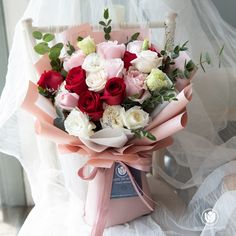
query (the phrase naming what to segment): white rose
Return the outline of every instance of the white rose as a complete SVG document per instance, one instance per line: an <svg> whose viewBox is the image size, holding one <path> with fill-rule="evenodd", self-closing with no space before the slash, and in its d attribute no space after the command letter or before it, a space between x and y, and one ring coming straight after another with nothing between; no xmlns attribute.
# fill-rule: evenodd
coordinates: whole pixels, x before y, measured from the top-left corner
<svg viewBox="0 0 236 236"><path fill-rule="evenodd" d="M99 92L103 90L105 86L107 81L108 75L104 70L101 70L96 72L90 73L88 74L86 79L86 83L88 87L89 90L92 91Z"/></svg>
<svg viewBox="0 0 236 236"><path fill-rule="evenodd" d="M89 119L87 115L76 109L73 109L67 117L64 123L65 128L67 132L71 135L78 137L85 138L87 138L94 134L94 133L93 129L96 128L95 124L89 121Z"/></svg>
<svg viewBox="0 0 236 236"><path fill-rule="evenodd" d="M133 41L129 43L128 43L127 47L127 51L128 51L135 54L138 53L140 53L142 50L143 41L140 41L136 40L134 41Z"/></svg>
<svg viewBox="0 0 236 236"><path fill-rule="evenodd" d="M88 55L85 59L82 65L82 67L85 71L93 73L98 71L104 69L105 61L105 60L101 58L98 54L94 53L92 53Z"/></svg>
<svg viewBox="0 0 236 236"><path fill-rule="evenodd" d="M137 106L135 106L126 111L123 109L121 113L122 120L124 124L128 129L133 130L137 129L142 128L148 125L150 118L149 119L149 114L141 109L141 107Z"/></svg>
<svg viewBox="0 0 236 236"><path fill-rule="evenodd" d="M156 68L162 65L162 59L164 58L159 58L157 53L149 50L145 50L137 54L137 58L131 61L131 64L135 66L138 70L144 73L150 73L153 68Z"/></svg>
<svg viewBox="0 0 236 236"><path fill-rule="evenodd" d="M123 124L121 116L121 111L123 108L119 105L115 105L111 106L107 105L104 111L103 116L100 121L102 125L103 128L109 127L114 128L119 128L123 127Z"/></svg>

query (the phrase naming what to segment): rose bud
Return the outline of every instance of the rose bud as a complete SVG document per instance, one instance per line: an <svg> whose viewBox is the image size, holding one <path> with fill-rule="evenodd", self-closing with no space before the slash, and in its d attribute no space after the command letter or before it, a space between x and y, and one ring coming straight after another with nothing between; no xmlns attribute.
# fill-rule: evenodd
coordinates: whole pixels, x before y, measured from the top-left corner
<svg viewBox="0 0 236 236"><path fill-rule="evenodd" d="M97 121L102 117L103 113L103 106L100 95L97 93L91 91L87 91L82 93L81 92L78 103L78 107L80 110L81 111L87 114L93 121Z"/></svg>
<svg viewBox="0 0 236 236"><path fill-rule="evenodd" d="M81 66L79 66L71 69L68 73L66 79L66 83L65 88L69 91L73 93L77 93L79 95L83 92L87 90L88 88L85 81L86 75L85 69L84 71Z"/></svg>
<svg viewBox="0 0 236 236"><path fill-rule="evenodd" d="M77 45L83 52L83 53L87 55L92 53L96 51L96 46L94 40L89 36L85 38L77 43Z"/></svg>
<svg viewBox="0 0 236 236"><path fill-rule="evenodd" d="M58 89L64 80L62 76L59 72L53 71L52 70L50 71L44 72L41 76L38 82L37 83L41 88L46 89L52 90L54 91L58 90Z"/></svg>
<svg viewBox="0 0 236 236"><path fill-rule="evenodd" d="M123 78L115 77L110 79L109 79L106 84L102 98L108 105L120 105L124 99L126 95L126 86Z"/></svg>

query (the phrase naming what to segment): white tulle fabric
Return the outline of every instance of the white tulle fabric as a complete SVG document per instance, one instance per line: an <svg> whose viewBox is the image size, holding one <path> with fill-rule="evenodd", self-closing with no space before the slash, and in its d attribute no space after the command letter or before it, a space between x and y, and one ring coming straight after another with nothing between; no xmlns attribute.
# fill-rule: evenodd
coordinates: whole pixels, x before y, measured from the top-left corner
<svg viewBox="0 0 236 236"><path fill-rule="evenodd" d="M105 7L113 8L115 3L125 5L126 10L125 21L138 22L143 26L147 21L162 20L169 11L174 11L178 13L176 36L176 43L182 43L189 39L190 54L194 61L199 61L200 52L209 52L215 64L207 69L207 74L199 71L193 82L195 91L193 100L189 107L189 120L187 129L176 135L174 144L168 148L168 158L175 164L168 169L155 166L156 170L163 179L159 179L149 176L149 180L154 198L158 203L156 209L152 215L143 217L127 224L106 229L104 235L154 235L200 235L204 236L215 235L234 235L236 228L236 178L236 136L225 129L229 121L234 121L236 117L236 94L234 90L236 86L235 70L236 66L236 30L223 21L216 9L210 0L200 0L196 1L184 0L117 0L112 1L98 0L94 1L64 0L31 0L22 19L31 17L35 25L41 26L56 25L71 25L87 22L97 24ZM1 96L0 105L0 150L18 159L28 175L34 200L36 205L30 214L20 232L18 236L60 236L89 235L90 227L85 224L82 217L83 211L83 204L86 198L87 182L81 181L76 175L77 168L84 163L85 159L75 154L65 155L59 155L54 144L36 136L34 132L34 118L19 109L20 105L24 98L27 88L28 80L37 81L32 64L35 60L30 55L31 45L25 41L20 21L16 28L13 46L10 55L6 85ZM202 211L212 207L218 214L219 218L216 224L211 227L203 224L201 217ZM152 40L159 44L163 37L163 32L153 29ZM218 68L218 53L223 44L225 45L221 68ZM112 15L114 22L117 16Z"/></svg>

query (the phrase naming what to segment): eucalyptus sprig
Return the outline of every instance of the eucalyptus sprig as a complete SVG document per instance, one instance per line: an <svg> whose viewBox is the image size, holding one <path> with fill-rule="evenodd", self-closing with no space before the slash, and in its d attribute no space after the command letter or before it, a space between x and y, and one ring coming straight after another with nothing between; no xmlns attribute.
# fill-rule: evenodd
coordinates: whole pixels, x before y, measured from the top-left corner
<svg viewBox="0 0 236 236"><path fill-rule="evenodd" d="M102 27L103 25L103 30L105 34L104 33L104 37L107 41L108 40L111 38L110 34L112 29L111 25L112 19L109 19L109 12L108 8L104 10L103 16L104 20L100 21L99 23Z"/></svg>
<svg viewBox="0 0 236 236"><path fill-rule="evenodd" d="M143 138L145 137L153 141L156 141L156 137L148 131L147 131L142 128L140 129L131 130L134 135L139 138Z"/></svg>
<svg viewBox="0 0 236 236"><path fill-rule="evenodd" d="M61 71L63 67L63 63L61 61L59 57L60 57L61 51L63 47L63 43L58 43L50 47L49 43L55 38L55 35L50 33L43 33L39 31L34 31L32 34L35 39L37 40L37 44L34 47L35 52L39 54L39 55L43 55L48 54L49 58L50 58L51 62L50 61L53 70L60 72Z"/></svg>
<svg viewBox="0 0 236 236"><path fill-rule="evenodd" d="M167 101L169 102L173 100L177 100L176 95L175 89L174 85L168 88L163 88L159 91L149 92L151 93L151 97L150 97L143 102L141 106L143 110L150 113L151 112L160 104L161 104L165 101Z"/></svg>
<svg viewBox="0 0 236 236"><path fill-rule="evenodd" d="M126 47L128 44L128 43L132 42L138 39L138 38L140 34L140 32L137 32L133 34L130 38L129 40L127 36L127 43L125 43Z"/></svg>

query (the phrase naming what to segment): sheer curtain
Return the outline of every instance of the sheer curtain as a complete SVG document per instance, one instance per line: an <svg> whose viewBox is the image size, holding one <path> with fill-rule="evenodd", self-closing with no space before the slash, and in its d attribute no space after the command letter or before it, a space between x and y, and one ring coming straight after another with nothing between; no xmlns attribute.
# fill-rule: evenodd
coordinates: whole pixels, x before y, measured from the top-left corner
<svg viewBox="0 0 236 236"><path fill-rule="evenodd" d="M177 163L171 170L162 169L158 166L154 166L163 179L155 179L150 175L149 179L155 199L159 202L154 213L150 216L143 217L128 224L110 228L105 231L105 235L207 235L232 235L236 230L235 222L236 204L235 192L236 164L234 160L236 156L236 137L225 130L229 120L235 120L236 93L234 91L236 81L235 74L235 61L236 30L223 21L216 9L210 0L191 1L187 0L145 0L113 1L99 0L95 1L61 0L32 0L29 4L23 18L32 18L35 25L72 25L84 22L97 23L105 7L113 8L114 4L124 4L126 9L125 21L139 22L140 25L153 20L163 20L167 12L174 11L178 13L176 36L176 43L181 43L189 40L190 55L198 63L200 52L207 52L211 55L214 65L208 68L206 73L199 71L194 81L194 98L188 109L190 116L188 126L186 130L176 135L174 144L168 148L168 156ZM89 235L90 227L84 224L82 217L83 205L86 194L87 183L75 177L75 170L80 166L83 159L76 155L58 155L55 145L39 137L34 134L34 118L19 109L27 89L28 80L37 81L31 59L28 53L31 46L25 43L23 30L20 21L16 28L14 40L9 60L9 67L5 86L0 103L0 150L14 156L19 159L27 173L36 205L19 234L23 236L32 235ZM202 212L209 208L214 208L219 218L213 227L204 224L201 219ZM160 42L163 32L154 29L151 36L154 42ZM221 60L221 68L218 68L218 54L222 45L226 45ZM224 140L220 135L224 131ZM113 16L114 22L117 17Z"/></svg>

